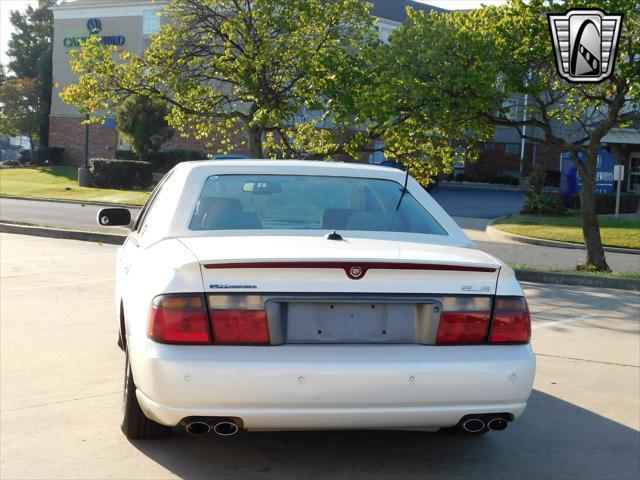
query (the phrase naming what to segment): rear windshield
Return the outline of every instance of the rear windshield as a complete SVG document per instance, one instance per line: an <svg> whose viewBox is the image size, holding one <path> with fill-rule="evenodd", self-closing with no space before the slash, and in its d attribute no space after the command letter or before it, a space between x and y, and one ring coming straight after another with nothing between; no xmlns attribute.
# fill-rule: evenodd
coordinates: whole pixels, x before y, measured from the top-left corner
<svg viewBox="0 0 640 480"><path fill-rule="evenodd" d="M403 187L392 180L325 176L268 175L215 175L207 178L190 223L190 230L285 229L400 232L442 235L448 234L409 192L402 193Z"/></svg>

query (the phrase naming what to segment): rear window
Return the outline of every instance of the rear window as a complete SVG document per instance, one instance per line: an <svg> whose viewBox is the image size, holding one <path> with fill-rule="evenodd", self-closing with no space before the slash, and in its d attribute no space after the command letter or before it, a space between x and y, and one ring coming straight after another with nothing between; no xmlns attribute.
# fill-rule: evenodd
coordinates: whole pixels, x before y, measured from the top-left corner
<svg viewBox="0 0 640 480"><path fill-rule="evenodd" d="M409 192L404 193L401 185L391 180L347 177L280 175L214 175L207 178L190 223L190 230L289 229L401 232L443 235L448 234Z"/></svg>

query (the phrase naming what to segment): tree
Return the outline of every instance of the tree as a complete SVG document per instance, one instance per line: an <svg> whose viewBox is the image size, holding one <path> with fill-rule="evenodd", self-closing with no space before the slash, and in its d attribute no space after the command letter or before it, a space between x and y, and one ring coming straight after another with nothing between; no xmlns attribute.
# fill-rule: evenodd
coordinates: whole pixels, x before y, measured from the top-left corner
<svg viewBox="0 0 640 480"><path fill-rule="evenodd" d="M274 147L298 134L302 138L310 127L328 119L338 99L345 99L354 74L353 62L363 45L378 40L367 2L357 0L171 0L161 13L167 20L142 57L124 50L117 56L115 48L102 46L98 38L88 38L81 50L73 52L72 69L82 75L77 83L66 88L62 95L63 100L93 113L93 119L112 110L132 94L159 98L170 106L167 122L182 134L206 140L210 147L216 142L229 149L235 135L243 137L253 157L263 157L265 145Z"/></svg>
<svg viewBox="0 0 640 480"><path fill-rule="evenodd" d="M116 110L116 122L118 130L124 137L142 161L147 161L150 153L158 150L172 137L174 132L165 119L168 113L167 105L159 99L135 95L127 98Z"/></svg>
<svg viewBox="0 0 640 480"><path fill-rule="evenodd" d="M58 0L39 0L38 8L28 6L25 12L11 11L10 16L10 21L14 29L8 42L7 55L10 59L8 66L17 78L27 78L38 79L41 86L38 115L40 143L44 145L48 145L49 116L52 86L52 60L54 23L51 8Z"/></svg>
<svg viewBox="0 0 640 480"><path fill-rule="evenodd" d="M41 85L37 79L25 77L18 79L10 79L0 86L0 131L12 135L25 135L29 137L32 153L34 150L34 145L39 133L39 119L41 91Z"/></svg>
<svg viewBox="0 0 640 480"><path fill-rule="evenodd" d="M502 7L486 7L475 11L425 14L410 11L408 20L391 35L385 59L395 67L382 69L377 87L382 103L388 106L386 136L392 139L411 134L421 142L419 137L439 132L446 138L459 138L461 131L472 138L483 139L498 125L516 128L524 139L545 144L570 153L582 179L581 200L582 227L586 245L586 267L609 271L602 246L596 209L596 193L597 153L603 137L615 125L623 126L638 115L640 100L640 4L623 0L604 0L591 5L610 13L623 12L624 20L614 72L610 79L598 84L574 84L566 82L557 75L546 14L586 7L585 3L571 0L561 2L512 0ZM527 114L512 115L514 107Z"/></svg>
<svg viewBox="0 0 640 480"><path fill-rule="evenodd" d="M8 79L6 73L5 74L5 69L3 64L0 64L0 86L4 84Z"/></svg>

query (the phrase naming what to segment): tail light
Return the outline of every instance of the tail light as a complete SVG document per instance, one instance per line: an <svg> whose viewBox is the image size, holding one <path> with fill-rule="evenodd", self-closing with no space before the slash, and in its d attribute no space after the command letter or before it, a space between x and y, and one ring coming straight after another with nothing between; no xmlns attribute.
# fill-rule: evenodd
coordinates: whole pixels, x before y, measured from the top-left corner
<svg viewBox="0 0 640 480"><path fill-rule="evenodd" d="M211 343L210 329L204 295L192 294L181 295L162 295L154 298L150 312L150 316L148 324L148 337L162 343L199 344L207 344Z"/></svg>
<svg viewBox="0 0 640 480"><path fill-rule="evenodd" d="M267 316L261 296L257 295L209 295L210 316L215 344L241 344L262 345L269 344L270 340Z"/></svg>
<svg viewBox="0 0 640 480"><path fill-rule="evenodd" d="M531 328L530 317L527 304L524 297L496 297L494 308L493 323L489 340L490 344L521 343L528 343L531 335Z"/></svg>
<svg viewBox="0 0 640 480"><path fill-rule="evenodd" d="M457 345L466 344L470 345L485 344L509 344L528 343L531 335L530 317L525 297L496 296L492 316L491 297L482 297L462 296L460 297L444 297L442 301L442 309L436 344L441 345Z"/></svg>
<svg viewBox="0 0 640 480"><path fill-rule="evenodd" d="M149 315L148 330L148 337L160 343L181 344L223 344L246 345L265 345L270 343L268 322L261 295L211 295L208 299L208 308L204 295L198 294L173 294L154 297Z"/></svg>
<svg viewBox="0 0 640 480"><path fill-rule="evenodd" d="M440 345L467 344L482 344L486 342L491 316L491 297L479 297L463 296L461 297L444 297L442 301L442 309L436 343Z"/></svg>

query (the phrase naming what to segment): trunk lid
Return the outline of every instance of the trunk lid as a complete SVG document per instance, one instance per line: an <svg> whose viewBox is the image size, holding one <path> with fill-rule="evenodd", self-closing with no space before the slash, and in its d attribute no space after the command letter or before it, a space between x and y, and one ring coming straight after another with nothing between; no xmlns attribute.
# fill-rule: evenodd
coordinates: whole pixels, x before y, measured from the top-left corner
<svg viewBox="0 0 640 480"><path fill-rule="evenodd" d="M252 292L271 293L361 293L414 294L469 294L494 295L500 265L494 258L476 249L463 247L419 242L347 237L340 241L332 241L320 236L248 236L187 237L179 239L197 258L200 264L205 291L212 293Z"/></svg>

